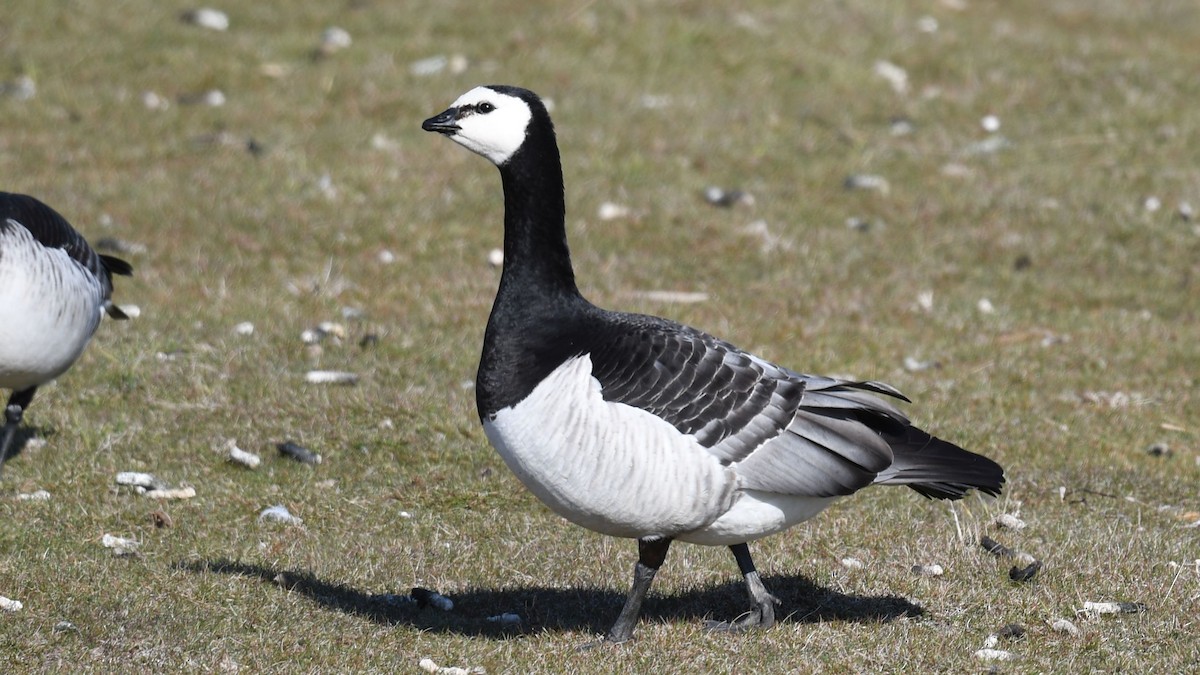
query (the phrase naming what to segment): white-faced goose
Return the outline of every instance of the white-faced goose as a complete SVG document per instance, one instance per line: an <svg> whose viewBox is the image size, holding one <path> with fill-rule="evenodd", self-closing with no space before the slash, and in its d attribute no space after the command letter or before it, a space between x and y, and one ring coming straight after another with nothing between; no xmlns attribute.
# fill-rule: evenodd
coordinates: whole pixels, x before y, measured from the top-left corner
<svg viewBox="0 0 1200 675"><path fill-rule="evenodd" d="M99 324L102 313L121 320L128 317L111 302L113 274L130 275L133 268L124 260L96 253L85 240L59 213L35 198L25 195L0 192L0 388L13 390L5 408L5 423L0 441L0 471L12 450L15 433L38 388L62 374L78 359Z"/></svg>
<svg viewBox="0 0 1200 675"><path fill-rule="evenodd" d="M462 95L449 109L423 122L423 129L439 133L488 159L499 168L504 194L503 271L485 335L476 388L477 406L487 437L522 483L555 512L579 525L607 535L637 539L639 548L632 589L606 639L615 643L631 639L644 597L673 540L730 547L744 577L752 607L742 619L715 625L729 630L772 625L777 600L763 587L746 544L814 517L838 498L874 484L905 485L930 498L957 499L973 488L996 496L1005 479L997 463L925 433L880 395L908 401L891 385L802 374L768 362L694 328L661 318L603 310L583 298L576 285L566 239L563 176L553 123L542 101L529 90L508 86L480 86Z"/></svg>

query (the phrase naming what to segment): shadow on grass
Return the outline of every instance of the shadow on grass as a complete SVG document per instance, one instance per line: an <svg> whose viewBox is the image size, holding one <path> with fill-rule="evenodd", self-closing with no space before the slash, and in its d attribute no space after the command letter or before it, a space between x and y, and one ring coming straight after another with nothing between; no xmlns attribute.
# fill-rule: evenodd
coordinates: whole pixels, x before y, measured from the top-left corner
<svg viewBox="0 0 1200 675"><path fill-rule="evenodd" d="M624 602L624 592L598 588L566 589L538 586L503 589L470 589L453 595L454 608L451 612L417 605L408 595L374 594L318 578L306 572L278 569L231 561L219 560L178 563L176 568L199 574L223 574L254 578L303 595L321 606L384 624L410 625L422 630L504 638L524 633L548 630L584 631L602 634L611 626ZM764 577L766 585L780 600L781 622L810 623L835 621L884 622L923 615L923 608L897 596L853 596L817 586L801 575ZM739 581L690 589L671 595L651 595L643 607L642 621L668 621L735 618L748 608L743 582ZM522 622L517 629L487 619L507 612L520 615Z"/></svg>
<svg viewBox="0 0 1200 675"><path fill-rule="evenodd" d="M49 442L58 431L53 428L34 426L28 426L23 424L18 426L15 432L9 449L7 458L0 458L0 461L7 462L21 455L30 441L35 438L42 438ZM0 421L0 428L4 427L1 419Z"/></svg>

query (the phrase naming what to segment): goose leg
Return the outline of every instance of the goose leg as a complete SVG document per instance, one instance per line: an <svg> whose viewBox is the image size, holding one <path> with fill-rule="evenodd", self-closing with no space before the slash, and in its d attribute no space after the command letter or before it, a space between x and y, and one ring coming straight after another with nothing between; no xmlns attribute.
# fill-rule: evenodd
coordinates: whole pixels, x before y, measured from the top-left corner
<svg viewBox="0 0 1200 675"><path fill-rule="evenodd" d="M639 547L639 559L635 566L633 585L620 614L605 638L608 643L621 643L630 640L639 617L642 603L650 587L656 573L663 563L672 540L668 538L650 540L640 539L638 543Z"/></svg>
<svg viewBox="0 0 1200 675"><path fill-rule="evenodd" d="M3 465L9 456L16 431L22 420L24 411L31 402L37 389L37 386L22 390L13 392L8 401L5 411L5 423L0 441L0 475L2 475Z"/></svg>
<svg viewBox="0 0 1200 675"><path fill-rule="evenodd" d="M752 606L751 610L740 619L730 622L709 621L706 626L711 630L724 631L736 631L754 628L768 628L775 623L774 607L779 603L778 599L769 593L762 582L751 557L747 543L729 546L744 577Z"/></svg>

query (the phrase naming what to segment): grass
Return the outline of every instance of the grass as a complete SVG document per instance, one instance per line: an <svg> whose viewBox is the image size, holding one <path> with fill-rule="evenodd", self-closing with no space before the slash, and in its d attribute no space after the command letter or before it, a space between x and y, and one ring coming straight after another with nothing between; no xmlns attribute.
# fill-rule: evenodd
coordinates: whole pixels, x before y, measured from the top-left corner
<svg viewBox="0 0 1200 675"><path fill-rule="evenodd" d="M61 211L93 241L109 236L144 246L116 300L142 308L136 321L104 324L76 368L40 393L25 420L44 441L8 463L0 490L0 594L24 602L23 611L0 614L0 661L6 672L104 671L417 672L419 658L495 672L719 671L724 672L963 672L989 668L972 655L1002 625L1023 624L1026 638L999 644L1020 658L1000 671L1180 671L1192 668L1200 583L1197 516L1200 231L1175 213L1181 201L1200 205L1200 85L1191 66L1200 13L1191 2L785 3L730 9L703 3L266 3L229 7L230 31L213 32L179 21L184 2L17 2L0 21L0 81L34 78L34 99L0 98L2 189L35 194ZM892 382L916 401L909 411L922 426L1002 461L1011 481L1003 498L948 507L900 490L867 490L796 529L754 545L757 563L791 617L770 631L733 636L704 633L703 617L729 618L743 609L736 569L727 551L679 545L670 553L632 645L576 653L614 618L628 585L636 547L564 524L525 492L487 445L475 417L471 381L497 275L485 258L501 242L499 182L487 163L418 128L474 83L522 83L553 99L568 186L568 224L581 285L598 304L672 316L804 371L853 374ZM159 503L115 489L114 475L139 469L198 490L194 500ZM1046 563L1033 582L1019 584L974 542L984 532ZM749 190L755 205L716 210L698 197L707 184ZM388 602L419 585L455 599L452 613ZM1094 619L1074 616L1086 600L1144 602L1145 612ZM983 115L996 114L1011 145L995 153L973 153ZM315 469L276 458L272 443L291 438L325 455ZM417 77L409 64L436 54L466 56L466 71ZM299 334L326 319L346 323L347 339L306 348ZM341 25L355 42L330 58L312 57L321 30ZM707 292L709 302L667 305L636 295L650 288ZM311 368L356 371L358 387L305 386ZM223 461L229 438L266 459L254 472ZM905 68L910 90L900 95L872 71L880 59ZM302 527L257 523L257 513L279 502L304 519ZM118 558L99 544L105 532L141 541L140 556ZM887 193L842 189L850 173L886 177ZM179 101L216 87L228 103L215 109ZM594 215L605 200L629 206L631 217L603 222ZM1018 513L1029 525L1017 533L989 525L999 513ZM504 611L523 616L521 631L485 620ZM941 563L944 577L916 577L912 564ZM760 219L777 240L771 247L745 227ZM1080 636L1051 631L1054 618L1075 619ZM143 105L146 90L171 103L164 111ZM844 226L850 216L876 223L864 233ZM912 120L913 134L891 134L897 117ZM16 498L40 488L53 494L45 503ZM941 365L909 372L905 356ZM938 20L931 34L916 27L924 14ZM1172 448L1166 457L1145 452L1158 441Z"/></svg>

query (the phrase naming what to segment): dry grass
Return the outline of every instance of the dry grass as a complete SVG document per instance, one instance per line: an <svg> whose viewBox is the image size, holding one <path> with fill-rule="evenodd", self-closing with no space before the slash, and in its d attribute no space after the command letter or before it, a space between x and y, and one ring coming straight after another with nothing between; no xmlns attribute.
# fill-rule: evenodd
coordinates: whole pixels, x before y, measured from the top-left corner
<svg viewBox="0 0 1200 675"><path fill-rule="evenodd" d="M180 22L181 2L18 2L0 18L0 82L29 74L38 86L34 99L0 98L0 188L39 195L94 240L110 236L146 246L117 300L143 308L137 321L105 324L76 369L40 393L26 420L47 443L10 460L0 492L0 594L24 602L23 611L0 614L0 661L6 672L84 671L416 672L419 658L496 671L968 672L988 667L971 656L994 630L1019 622L1027 637L999 644L1021 659L1001 671L1179 671L1192 668L1200 587L1197 516L1200 231L1175 213L1181 201L1200 206L1200 84L1192 66L1200 13L1191 2L832 3L773 3L733 10L701 2L499 3L287 2L227 6L233 25L223 34ZM739 613L742 596L728 552L680 545L670 553L635 643L581 654L573 649L607 627L625 594L635 547L563 524L525 493L482 438L469 389L496 276L485 257L500 241L499 181L485 162L419 130L419 123L475 83L520 83L553 98L568 182L569 224L581 284L601 304L674 316L800 369L886 379L911 395L915 420L1008 466L1009 491L993 503L970 498L953 510L900 490L868 491L755 548L758 563L791 618L765 633L707 635L700 619ZM197 489L195 500L158 504L113 488L115 473L140 469ZM973 542L984 532L1046 563L1034 582L1019 584ZM754 206L716 210L697 196L707 184L743 188L755 196ZM298 335L323 319L347 323L347 340L306 351ZM454 598L450 613L387 602L418 585ZM984 114L996 114L1011 145L995 153L972 153ZM1085 601L1141 601L1146 612L1096 619L1073 616ZM467 56L468 70L420 78L408 65L435 54ZM313 469L276 458L270 444L288 437L324 454ZM313 367L359 372L354 388L305 386L302 374ZM311 57L321 30L341 25L355 42L330 58ZM671 306L636 296L643 289L706 291L709 302ZM255 472L222 461L227 438L267 457ZM871 69L881 59L906 68L910 91L898 95ZM141 556L117 559L99 543L105 532L141 540ZM257 523L258 511L281 502L305 520L301 527ZM887 193L842 189L852 172L885 176ZM630 206L631 218L601 222L595 214L605 200ZM219 109L179 102L214 87L228 98ZM1018 533L988 525L1001 512L1019 513L1029 526ZM485 617L516 611L525 629L508 632ZM1081 635L1051 632L1047 620L1074 618ZM916 563L941 563L945 577L915 577ZM745 227L760 219L776 239L771 247ZM905 371L905 356L941 363L937 369ZM145 90L171 101L167 110L147 110ZM844 226L850 216L883 224L862 232ZM895 117L912 120L912 134L892 135ZM38 488L53 494L47 503L17 499ZM162 508L174 526L156 529L150 513ZM1166 458L1144 452L1155 441L1171 446ZM936 33L917 29L923 14L937 19Z"/></svg>

